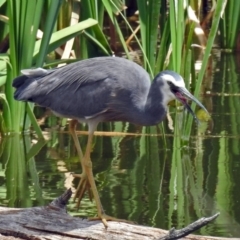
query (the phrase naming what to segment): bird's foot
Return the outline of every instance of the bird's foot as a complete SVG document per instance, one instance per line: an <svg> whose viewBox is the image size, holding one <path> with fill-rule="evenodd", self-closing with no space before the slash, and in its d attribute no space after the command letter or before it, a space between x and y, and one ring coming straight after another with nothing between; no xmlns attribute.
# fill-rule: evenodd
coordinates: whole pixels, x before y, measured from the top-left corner
<svg viewBox="0 0 240 240"><path fill-rule="evenodd" d="M83 197L85 192L87 191L88 193L89 199L92 201L93 198L92 193L88 179L84 171L82 174L71 174L75 177L80 178L80 180L74 196L73 201L76 201L77 198L76 208L79 209L81 202L81 201Z"/></svg>
<svg viewBox="0 0 240 240"><path fill-rule="evenodd" d="M105 214L101 214L100 216L88 218L89 221L100 220L101 220L105 227L106 229L108 226L107 221L109 221L122 222L131 224L135 224L134 222L127 220L123 219L119 219Z"/></svg>

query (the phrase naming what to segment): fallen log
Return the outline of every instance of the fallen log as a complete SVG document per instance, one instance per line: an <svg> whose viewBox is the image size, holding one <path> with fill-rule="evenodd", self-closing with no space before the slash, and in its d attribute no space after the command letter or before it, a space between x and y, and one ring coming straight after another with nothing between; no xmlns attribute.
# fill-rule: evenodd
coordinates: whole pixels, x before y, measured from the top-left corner
<svg viewBox="0 0 240 240"><path fill-rule="evenodd" d="M70 216L66 211L66 205L72 194L71 190L67 190L64 194L47 206L22 209L0 207L0 240L15 240L19 239L30 240L75 240L79 239L108 240L152 240L150 239L160 240L185 239L208 240L212 239L219 240L230 240L230 238L223 238L192 235L187 235L207 224L218 216L217 214L209 218L203 218L180 230L171 229L170 231L154 228L125 223L113 222L108 222L109 228L105 229L101 221L91 221Z"/></svg>

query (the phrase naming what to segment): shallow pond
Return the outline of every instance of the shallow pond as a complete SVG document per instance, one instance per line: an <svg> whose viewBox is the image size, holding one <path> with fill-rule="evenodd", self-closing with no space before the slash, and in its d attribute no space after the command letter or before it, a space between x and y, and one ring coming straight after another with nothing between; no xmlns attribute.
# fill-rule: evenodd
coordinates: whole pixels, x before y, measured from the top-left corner
<svg viewBox="0 0 240 240"><path fill-rule="evenodd" d="M92 158L96 180L103 206L107 214L120 218L131 220L140 224L167 229L172 227L181 228L202 217L212 215L218 212L222 213L215 221L199 231L198 234L207 235L240 237L240 105L240 78L238 70L240 63L238 56L223 54L214 60L211 67L206 74L206 78L202 87L203 93L201 100L211 114L211 120L202 123L198 126L194 123L190 139L185 139L182 135L176 136L169 127L168 120L164 121L165 131L165 139L160 127L141 128L127 123L102 124L95 138L92 154ZM17 136L6 138L1 142L0 177L0 206L27 207L45 205L60 195L68 188L76 189L78 181L73 179L71 172L80 173L80 165L71 136L66 132L59 129L59 120L51 116L45 122L43 129L48 140L46 144L38 142L34 138ZM71 200L68 206L68 210L72 215L81 217L92 216L96 213L95 206L86 196L83 201L79 210L75 210L75 205ZM87 140L84 127L79 127L82 129L80 139L83 150ZM180 121L185 113L180 111L177 115L171 114L173 121Z"/></svg>

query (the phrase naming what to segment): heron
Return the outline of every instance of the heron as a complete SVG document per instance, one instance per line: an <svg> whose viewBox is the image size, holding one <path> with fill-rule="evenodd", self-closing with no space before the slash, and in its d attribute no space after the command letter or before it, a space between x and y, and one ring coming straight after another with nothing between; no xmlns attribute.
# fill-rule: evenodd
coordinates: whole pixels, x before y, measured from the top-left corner
<svg viewBox="0 0 240 240"><path fill-rule="evenodd" d="M69 125L69 129L75 144L82 168L77 193L80 202L86 192L90 193L95 201L97 209L97 219L101 220L106 228L108 220L116 220L116 218L106 215L102 206L95 182L92 170L92 162L90 156L94 132L100 122L109 122L120 121L129 122L137 125L146 126L156 125L162 121L166 115L169 102L175 99L181 102L194 118L196 120L198 119L188 104L188 100L192 100L203 109L207 112L206 108L187 90L183 79L178 73L168 70L158 73L152 81L148 73L139 65L129 60L118 57L98 57L89 59L78 61L59 68L49 69L38 68L34 69L26 69L21 71L22 75L13 80L13 87L17 89L14 94L14 98L19 101L28 101L50 109L56 116L72 119ZM88 139L85 154L83 154L76 132L76 124L79 122L88 124Z"/></svg>

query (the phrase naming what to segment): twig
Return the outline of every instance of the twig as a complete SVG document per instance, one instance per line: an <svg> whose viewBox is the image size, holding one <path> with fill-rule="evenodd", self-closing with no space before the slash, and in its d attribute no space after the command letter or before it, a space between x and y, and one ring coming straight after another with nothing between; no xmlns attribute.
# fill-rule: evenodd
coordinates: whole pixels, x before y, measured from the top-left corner
<svg viewBox="0 0 240 240"><path fill-rule="evenodd" d="M72 193L71 189L66 190L61 196L60 196L52 201L48 206L49 207L55 209L57 209L61 211L62 210L66 212L66 206L68 202L68 201L71 197Z"/></svg>
<svg viewBox="0 0 240 240"><path fill-rule="evenodd" d="M182 237L184 237L197 230L206 225L210 222L217 218L218 217L220 213L216 213L216 214L210 217L204 217L192 223L186 227L183 228L179 230L177 230L174 228L171 229L167 235L158 239L159 240L173 240L178 239Z"/></svg>

